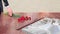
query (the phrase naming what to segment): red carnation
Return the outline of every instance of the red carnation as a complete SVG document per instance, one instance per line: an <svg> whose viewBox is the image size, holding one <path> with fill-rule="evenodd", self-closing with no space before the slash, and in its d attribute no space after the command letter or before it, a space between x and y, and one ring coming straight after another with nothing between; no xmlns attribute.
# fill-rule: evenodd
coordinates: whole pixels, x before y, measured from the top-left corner
<svg viewBox="0 0 60 34"><path fill-rule="evenodd" d="M20 22L25 21L25 17L23 15L22 17L18 18L18 22Z"/></svg>

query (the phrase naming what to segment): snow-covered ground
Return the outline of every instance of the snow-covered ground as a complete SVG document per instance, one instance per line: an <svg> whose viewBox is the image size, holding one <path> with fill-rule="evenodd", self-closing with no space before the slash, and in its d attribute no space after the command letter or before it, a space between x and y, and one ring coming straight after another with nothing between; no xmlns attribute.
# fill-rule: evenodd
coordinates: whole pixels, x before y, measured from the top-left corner
<svg viewBox="0 0 60 34"><path fill-rule="evenodd" d="M24 32L27 32L27 34L60 34L60 19L52 18L47 18L47 17L43 19L36 22L35 23L28 26L22 29Z"/></svg>

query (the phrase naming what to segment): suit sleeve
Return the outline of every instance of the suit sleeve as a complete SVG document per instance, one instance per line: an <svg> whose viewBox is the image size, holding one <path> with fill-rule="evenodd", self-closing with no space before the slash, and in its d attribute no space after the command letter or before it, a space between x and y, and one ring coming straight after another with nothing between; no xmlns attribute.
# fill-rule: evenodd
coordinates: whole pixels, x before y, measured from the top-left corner
<svg viewBox="0 0 60 34"><path fill-rule="evenodd" d="M5 6L8 6L9 4L7 0L3 0Z"/></svg>

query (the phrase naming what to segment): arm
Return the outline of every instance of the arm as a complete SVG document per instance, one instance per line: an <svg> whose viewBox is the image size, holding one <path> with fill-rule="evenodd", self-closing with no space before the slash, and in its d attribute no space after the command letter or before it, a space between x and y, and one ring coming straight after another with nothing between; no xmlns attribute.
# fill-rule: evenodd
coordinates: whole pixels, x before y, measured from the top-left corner
<svg viewBox="0 0 60 34"><path fill-rule="evenodd" d="M28 16L31 17L31 20L24 21L23 23L17 23L16 29L19 30L27 26L29 26L29 25L34 23L42 19L47 15L43 13L39 14L40 13L27 13L25 14L24 15L24 16Z"/></svg>
<svg viewBox="0 0 60 34"><path fill-rule="evenodd" d="M3 0L4 4L8 11L9 16L12 16L12 9L11 9L7 0Z"/></svg>

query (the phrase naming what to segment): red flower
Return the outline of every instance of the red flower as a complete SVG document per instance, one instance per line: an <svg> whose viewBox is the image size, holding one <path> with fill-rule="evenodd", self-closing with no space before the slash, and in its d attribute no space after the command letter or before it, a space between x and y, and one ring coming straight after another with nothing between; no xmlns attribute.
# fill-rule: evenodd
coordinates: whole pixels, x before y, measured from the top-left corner
<svg viewBox="0 0 60 34"><path fill-rule="evenodd" d="M27 15L25 18L25 20L28 20L29 19Z"/></svg>
<svg viewBox="0 0 60 34"><path fill-rule="evenodd" d="M25 17L23 15L22 17L18 18L18 22L20 22L25 21Z"/></svg>
<svg viewBox="0 0 60 34"><path fill-rule="evenodd" d="M27 20L31 20L31 17L26 16L25 20L26 19Z"/></svg>
<svg viewBox="0 0 60 34"><path fill-rule="evenodd" d="M31 20L31 17L25 16L27 17L21 16L23 17L18 18L18 22L24 22L26 20Z"/></svg>
<svg viewBox="0 0 60 34"><path fill-rule="evenodd" d="M31 17L29 17L29 20L31 20Z"/></svg>

